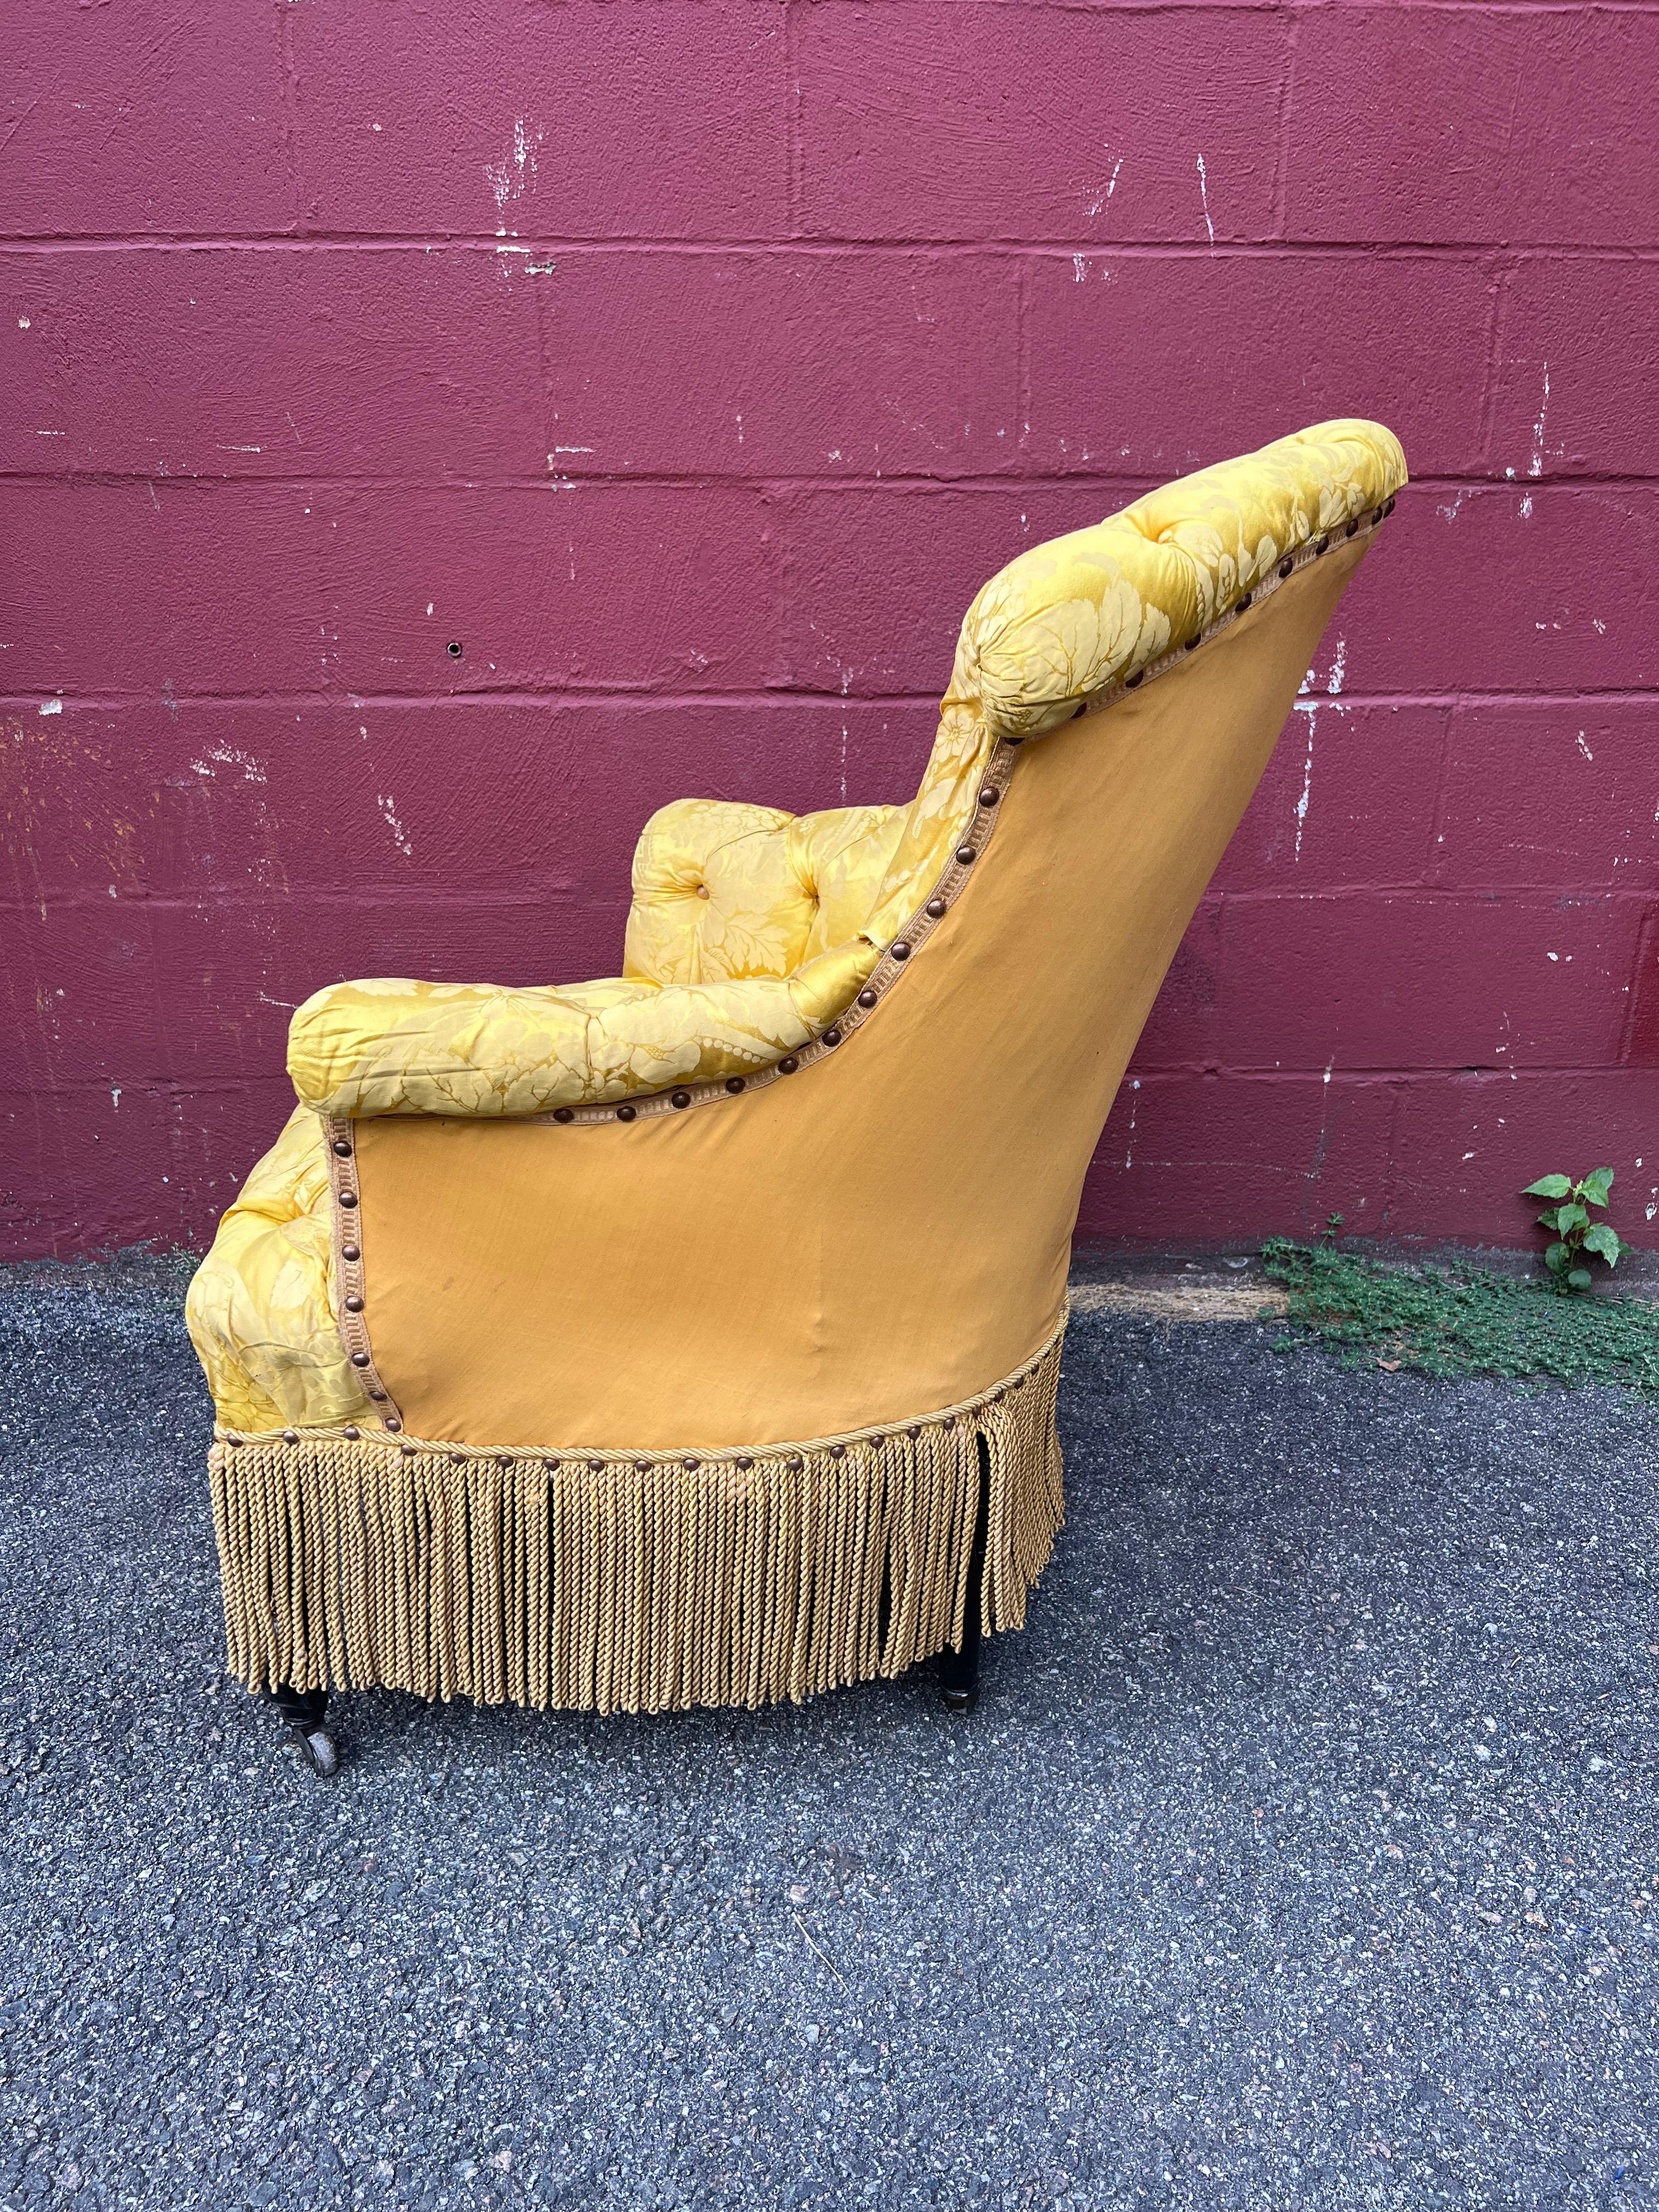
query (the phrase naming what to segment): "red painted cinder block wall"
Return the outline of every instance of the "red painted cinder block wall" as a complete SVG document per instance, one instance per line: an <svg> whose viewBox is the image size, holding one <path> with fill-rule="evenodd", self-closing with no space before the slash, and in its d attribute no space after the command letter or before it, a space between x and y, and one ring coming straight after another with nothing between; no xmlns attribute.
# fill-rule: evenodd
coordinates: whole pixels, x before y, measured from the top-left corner
<svg viewBox="0 0 1659 2212"><path fill-rule="evenodd" d="M148 1238L198 1242L284 1115L288 1010L323 981L362 973L549 982L617 969L633 837L653 807L689 793L817 807L914 789L962 611L979 581L1027 544L1103 515L1150 484L1335 413L1378 416L1403 436L1415 481L1345 607L1153 1016L1089 1181L1083 1228L1121 1240L1231 1241L1345 1218L1373 1233L1527 1241L1517 1186L1541 1170L1614 1164L1620 1225L1641 1243L1659 1200L1659 205L1649 134L1659 94L1659 14L1641 8L1025 4L926 0L481 0L467 8L319 0L212 9L151 3L31 9L11 29L1 151L3 623L4 1249L68 1254Z"/></svg>

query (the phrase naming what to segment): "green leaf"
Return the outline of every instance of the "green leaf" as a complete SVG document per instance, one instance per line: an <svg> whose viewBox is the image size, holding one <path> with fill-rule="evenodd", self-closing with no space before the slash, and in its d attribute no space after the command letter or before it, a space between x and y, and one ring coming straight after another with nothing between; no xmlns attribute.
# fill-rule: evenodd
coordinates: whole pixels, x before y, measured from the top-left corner
<svg viewBox="0 0 1659 2212"><path fill-rule="evenodd" d="M1570 1256L1568 1246L1565 1243L1556 1242L1548 1247L1544 1256L1547 1267L1553 1272L1559 1273L1567 1264Z"/></svg>
<svg viewBox="0 0 1659 2212"><path fill-rule="evenodd" d="M1583 1291L1591 1288L1592 1279L1589 1270L1583 1267L1575 1267L1568 1273L1567 1281L1574 1290Z"/></svg>
<svg viewBox="0 0 1659 2212"><path fill-rule="evenodd" d="M1608 1202L1609 1193L1614 1179L1614 1171L1610 1168L1599 1168L1585 1176L1578 1187L1579 1192L1586 1203L1604 1207Z"/></svg>
<svg viewBox="0 0 1659 2212"><path fill-rule="evenodd" d="M1572 1185L1570 1179L1565 1175L1553 1174L1542 1177L1525 1188L1522 1194L1540 1196L1557 1200L1565 1199L1571 1194Z"/></svg>
<svg viewBox="0 0 1659 2212"><path fill-rule="evenodd" d="M1583 1241L1585 1251L1600 1254L1611 1265L1615 1264L1622 1249L1621 1241L1617 1232L1609 1224L1595 1224L1587 1231Z"/></svg>
<svg viewBox="0 0 1659 2212"><path fill-rule="evenodd" d="M1585 1227L1589 1222L1589 1215L1583 1206L1574 1203L1558 1207L1555 1226L1564 1235L1574 1229Z"/></svg>
<svg viewBox="0 0 1659 2212"><path fill-rule="evenodd" d="M1539 1224L1558 1232L1561 1225L1559 1219L1559 1208L1547 1208L1537 1216Z"/></svg>

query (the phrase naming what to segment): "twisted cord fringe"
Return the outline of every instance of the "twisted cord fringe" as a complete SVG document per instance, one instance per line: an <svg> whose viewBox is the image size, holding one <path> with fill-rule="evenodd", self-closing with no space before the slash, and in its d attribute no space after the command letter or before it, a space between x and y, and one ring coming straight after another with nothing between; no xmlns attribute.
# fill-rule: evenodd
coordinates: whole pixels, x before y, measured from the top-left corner
<svg viewBox="0 0 1659 2212"><path fill-rule="evenodd" d="M1060 1451L1054 1424L1063 1326L1033 1364L975 1401L915 1425L817 1444L757 1450L746 1471L729 1459L586 1459L469 1453L330 1436L216 1442L209 1460L232 1674L250 1687L398 1688L428 1698L632 1713L799 1700L863 1680L893 1677L963 1637L983 1438L990 1468L986 1565L979 1600L985 1632L1019 1627L1063 1516Z"/></svg>

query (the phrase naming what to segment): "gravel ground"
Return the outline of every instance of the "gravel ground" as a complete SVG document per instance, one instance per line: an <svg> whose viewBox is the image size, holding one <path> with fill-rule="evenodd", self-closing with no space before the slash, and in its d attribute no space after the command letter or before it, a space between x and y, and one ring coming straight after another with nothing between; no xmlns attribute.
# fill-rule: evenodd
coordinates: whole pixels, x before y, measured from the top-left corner
<svg viewBox="0 0 1659 2212"><path fill-rule="evenodd" d="M3 1771L0 2202L7 2207L856 2207L1232 2208L1613 2207L1659 2204L1654 1705L1659 1424L1630 1402L1336 1369L1317 1354L1274 1355L1271 1328L1086 1313L1073 1325L1063 1397L1072 1516L1025 1633L992 1648L979 1712L953 1721L921 1679L765 1713L610 1720L437 1707L383 1693L342 1701L350 1765L325 1785L279 1750L274 1723L222 1677L202 1456L209 1416L164 1265L0 1279L5 1502L0 1549L0 1766Z"/></svg>

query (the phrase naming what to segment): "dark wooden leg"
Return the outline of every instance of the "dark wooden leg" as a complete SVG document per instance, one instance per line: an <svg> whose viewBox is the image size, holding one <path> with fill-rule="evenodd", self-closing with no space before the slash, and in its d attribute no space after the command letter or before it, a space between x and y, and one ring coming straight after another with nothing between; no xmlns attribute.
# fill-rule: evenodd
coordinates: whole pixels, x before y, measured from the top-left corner
<svg viewBox="0 0 1659 2212"><path fill-rule="evenodd" d="M970 1552L963 1641L959 1648L946 1647L939 1658L939 1680L944 1703L950 1711L965 1713L972 1711L978 1701L982 1596L988 1525L990 1478L988 1448L983 1437L978 1439L979 1494Z"/></svg>
<svg viewBox="0 0 1659 2212"><path fill-rule="evenodd" d="M324 1778L331 1778L338 1771L338 1750L326 1724L328 1692L324 1690L302 1691L282 1685L264 1693L264 1701L273 1706L288 1729L288 1740L313 1771Z"/></svg>

